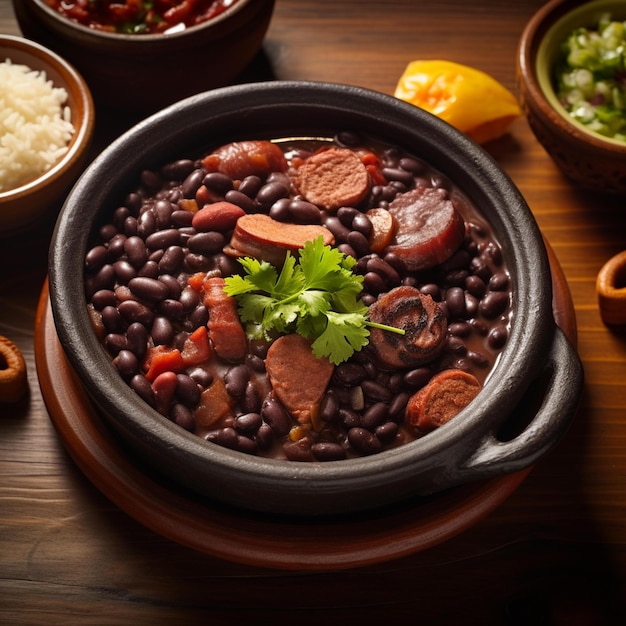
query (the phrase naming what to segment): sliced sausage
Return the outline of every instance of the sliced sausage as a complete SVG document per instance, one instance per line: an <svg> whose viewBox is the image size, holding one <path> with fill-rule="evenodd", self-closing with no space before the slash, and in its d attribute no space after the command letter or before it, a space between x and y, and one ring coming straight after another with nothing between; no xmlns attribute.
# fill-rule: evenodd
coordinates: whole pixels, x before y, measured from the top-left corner
<svg viewBox="0 0 626 626"><path fill-rule="evenodd" d="M235 180L241 180L247 176L252 175L264 177L275 171L286 171L288 167L285 157L281 149L275 144L266 140L249 140L230 143L220 147L204 158L202 162L203 166L210 172L218 171Z"/></svg>
<svg viewBox="0 0 626 626"><path fill-rule="evenodd" d="M473 400L481 389L481 384L473 375L461 370L445 370L435 375L427 384L410 398L406 410L406 418L409 423L425 432L431 431L446 423L454 417Z"/></svg>
<svg viewBox="0 0 626 626"><path fill-rule="evenodd" d="M236 300L224 291L225 280L221 277L209 277L203 282L204 303L209 313L208 329L209 337L218 356L228 362L237 362L243 360L247 353L247 339L239 318Z"/></svg>
<svg viewBox="0 0 626 626"><path fill-rule="evenodd" d="M429 362L439 355L445 344L447 328L447 318L440 306L428 295L421 293L418 289L408 286L399 286L381 295L369 308L369 319L374 322L405 329L404 335L376 328L370 329L370 345L381 367L392 369L398 369L417 366Z"/></svg>
<svg viewBox="0 0 626 626"><path fill-rule="evenodd" d="M361 202L369 192L370 186L369 175L365 166L357 155L352 150L341 148L332 148L313 154L298 169L295 180L296 186L306 200L324 209L333 210L343 206L355 206Z"/></svg>
<svg viewBox="0 0 626 626"><path fill-rule="evenodd" d="M9 339L0 335L0 402L16 402L24 396L28 387L26 367L25 361L21 352L17 346Z"/></svg>
<svg viewBox="0 0 626 626"><path fill-rule="evenodd" d="M264 214L254 214L241 217L237 222L229 244L223 251L232 256L249 256L267 261L277 266L281 265L284 261L287 251L294 252L304 247L305 243L322 236L326 245L333 245L334 237L330 230L322 226L316 225L305 225L280 222Z"/></svg>
<svg viewBox="0 0 626 626"><path fill-rule="evenodd" d="M268 375L275 395L287 411L301 424L314 422L320 403L334 370L334 366L325 358L319 358L314 355L311 348L311 341L297 334L288 334L280 337L273 342L268 351L265 362Z"/></svg>
<svg viewBox="0 0 626 626"><path fill-rule="evenodd" d="M396 197L390 204L388 210L397 221L397 229L394 241L387 247L387 251L395 254L403 261L407 270L413 271L431 268L447 260L459 247L463 241L465 233L464 220L455 207L446 190L439 188L415 188Z"/></svg>

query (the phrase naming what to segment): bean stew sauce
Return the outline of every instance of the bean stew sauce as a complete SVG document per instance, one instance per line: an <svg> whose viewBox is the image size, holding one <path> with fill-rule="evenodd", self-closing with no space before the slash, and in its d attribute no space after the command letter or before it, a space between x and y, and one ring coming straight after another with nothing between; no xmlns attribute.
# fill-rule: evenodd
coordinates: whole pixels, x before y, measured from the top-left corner
<svg viewBox="0 0 626 626"><path fill-rule="evenodd" d="M507 342L514 306L511 280L499 243L479 211L452 182L414 155L353 132L341 132L332 138L294 138L271 141L253 140L224 145L199 158L184 158L141 173L137 184L98 233L85 257L85 289L92 324L119 374L135 392L162 415L209 442L247 453L295 461L331 461L373 454L419 438L453 418L477 395ZM279 270L287 255L297 258L304 242L320 236L354 263L351 271L362 280L361 302L368 308L368 319L383 326L370 326L367 344L339 363L312 355L311 341L288 326L283 333L250 336L236 299L224 291L225 278L244 274L240 258L268 259ZM402 328L404 336L384 327Z"/></svg>

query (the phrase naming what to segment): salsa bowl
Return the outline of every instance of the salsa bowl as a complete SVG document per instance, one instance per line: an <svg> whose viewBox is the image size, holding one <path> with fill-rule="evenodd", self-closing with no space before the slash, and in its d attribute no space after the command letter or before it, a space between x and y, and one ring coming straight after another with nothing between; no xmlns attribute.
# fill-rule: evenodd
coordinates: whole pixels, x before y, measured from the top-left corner
<svg viewBox="0 0 626 626"><path fill-rule="evenodd" d="M553 319L550 266L540 231L519 192L483 149L441 120L417 108L386 95L356 87L312 82L272 82L223 88L188 98L146 119L120 137L90 165L68 197L55 229L49 257L50 302L59 339L71 364L91 398L115 433L159 475L202 497L244 509L267 513L312 516L342 514L381 507L413 497L428 495L467 482L514 472L531 466L560 440L575 414L583 383L582 367L575 350ZM396 446L335 459L310 458L290 461L290 456L250 454L213 437L213 430L199 435L143 399L140 388L132 388L112 363L111 353L93 323L94 293L109 299L111 290L93 286L110 270L95 260L111 243L113 214L137 230L124 205L159 201L145 190L158 188L153 175L178 168L188 161L209 154L204 163L213 162L221 146L273 139L315 141L341 135L345 149L360 132L391 148L387 156L405 152L428 163L425 171L410 158L402 164L418 171L409 184L440 188L442 196L478 208L477 220L497 239L507 271L509 326L497 355L477 394L449 421L422 436L410 438ZM250 244L250 232L242 230L242 215L231 208L237 194L215 201L220 207L220 219L235 212L230 239L224 249ZM390 405L403 395L407 406L407 391L389 374L389 391L368 383ZM283 369L299 371L301 391L306 394L314 378L295 357ZM179 232L188 244L206 215L196 207L196 224ZM293 424L296 431L312 429L322 410ZM396 366L383 359L365 369L386 371ZM454 302L448 298L439 307L453 320ZM175 191L182 206L199 193ZM229 429L247 429L248 412L245 417ZM259 210L249 222L273 219ZM201 268L194 276L215 278L200 262ZM363 358L378 345L373 342L362 349ZM386 292L382 289L367 302L380 301ZM332 219L317 227L331 231ZM316 159L335 153L321 149ZM416 282L408 276L400 290ZM105 233L107 247L96 242ZM267 368L270 364L269 349L264 355ZM210 412L220 399L205 407ZM295 149L295 161L304 155ZM357 248L358 237L349 239ZM218 265L225 260L220 250ZM143 191L133 194L139 183Z"/></svg>
<svg viewBox="0 0 626 626"><path fill-rule="evenodd" d="M621 195L626 194L626 141L595 132L590 125L582 122L584 116L572 117L566 109L562 98L558 98L556 68L562 57L562 48L567 39L576 29L583 28L593 30L597 29L601 16L608 15L613 20L626 21L626 8L623 3L616 0L552 0L534 14L523 31L519 44L517 64L517 80L521 104L533 133L564 174L579 187L597 192Z"/></svg>
<svg viewBox="0 0 626 626"><path fill-rule="evenodd" d="M24 35L50 48L74 64L89 84L96 102L116 110L142 114L153 112L186 96L233 82L251 61L260 49L273 12L274 0L237 0L219 14L195 25L168 33L127 33L92 27L61 14L55 7L64 3L42 0L14 0L13 5L20 29ZM67 3L68 8L79 3ZM120 3L116 8L121 9L125 3Z"/></svg>

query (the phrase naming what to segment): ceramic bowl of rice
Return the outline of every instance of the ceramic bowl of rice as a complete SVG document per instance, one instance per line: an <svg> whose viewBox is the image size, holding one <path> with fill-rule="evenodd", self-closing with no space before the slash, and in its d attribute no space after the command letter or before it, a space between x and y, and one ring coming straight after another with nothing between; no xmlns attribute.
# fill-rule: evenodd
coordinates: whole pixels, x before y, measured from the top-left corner
<svg viewBox="0 0 626 626"><path fill-rule="evenodd" d="M44 219L53 223L66 194L80 173L86 160L94 129L94 107L90 91L81 75L63 59L39 44L20 37L0 35L0 155L0 237L6 237L33 227Z"/></svg>

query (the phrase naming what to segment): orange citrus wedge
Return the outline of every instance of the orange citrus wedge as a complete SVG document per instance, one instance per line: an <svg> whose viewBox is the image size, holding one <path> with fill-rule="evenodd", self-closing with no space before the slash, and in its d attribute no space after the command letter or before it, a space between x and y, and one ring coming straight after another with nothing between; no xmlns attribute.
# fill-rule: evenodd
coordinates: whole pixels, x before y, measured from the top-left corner
<svg viewBox="0 0 626 626"><path fill-rule="evenodd" d="M515 119L521 115L521 110L515 96L499 82L484 72L475 68L444 60L417 60L408 64L397 85L394 96L413 104L434 114L466 134L479 143L485 143L503 135Z"/></svg>

